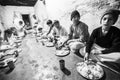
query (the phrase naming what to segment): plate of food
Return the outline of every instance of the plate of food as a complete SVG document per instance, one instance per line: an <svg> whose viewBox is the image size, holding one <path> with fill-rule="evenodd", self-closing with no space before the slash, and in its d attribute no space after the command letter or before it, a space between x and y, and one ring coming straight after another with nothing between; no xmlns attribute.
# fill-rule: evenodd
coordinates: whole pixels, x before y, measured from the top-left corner
<svg viewBox="0 0 120 80"><path fill-rule="evenodd" d="M47 39L42 39L39 41L47 42L49 40Z"/></svg>
<svg viewBox="0 0 120 80"><path fill-rule="evenodd" d="M97 80L103 77L104 73L103 68L99 65L98 64L91 61L89 62L81 62L77 63L77 68L76 66L78 73L79 73L84 77L91 80Z"/></svg>
<svg viewBox="0 0 120 80"><path fill-rule="evenodd" d="M16 40L13 42L17 43L21 43L23 41L21 40Z"/></svg>
<svg viewBox="0 0 120 80"><path fill-rule="evenodd" d="M55 55L61 57L62 57L66 56L70 54L70 51L68 50L63 49L61 50L57 50Z"/></svg>
<svg viewBox="0 0 120 80"><path fill-rule="evenodd" d="M11 49L11 46L9 45L3 45L0 47L0 51L3 51Z"/></svg>
<svg viewBox="0 0 120 80"><path fill-rule="evenodd" d="M53 47L55 45L51 42L46 42L44 43L46 47Z"/></svg>
<svg viewBox="0 0 120 80"><path fill-rule="evenodd" d="M11 61L15 63L17 59L18 58L12 57L7 58L2 60L0 60L0 68L7 67L9 61L10 62Z"/></svg>

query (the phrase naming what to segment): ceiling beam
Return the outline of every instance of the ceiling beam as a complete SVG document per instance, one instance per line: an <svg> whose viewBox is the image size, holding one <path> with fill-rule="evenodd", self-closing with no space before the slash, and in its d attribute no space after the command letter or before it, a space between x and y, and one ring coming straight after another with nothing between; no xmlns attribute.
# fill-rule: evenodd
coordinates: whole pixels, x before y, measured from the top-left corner
<svg viewBox="0 0 120 80"><path fill-rule="evenodd" d="M34 6L37 1L38 0L0 0L0 4L4 6L8 5L15 6Z"/></svg>

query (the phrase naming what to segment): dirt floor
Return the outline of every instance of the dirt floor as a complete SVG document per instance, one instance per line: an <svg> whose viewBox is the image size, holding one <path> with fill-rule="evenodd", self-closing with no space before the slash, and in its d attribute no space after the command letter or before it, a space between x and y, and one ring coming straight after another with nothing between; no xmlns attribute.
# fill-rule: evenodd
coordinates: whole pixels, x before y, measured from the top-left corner
<svg viewBox="0 0 120 80"><path fill-rule="evenodd" d="M71 73L68 73L73 75L66 76L60 69L59 60L63 58L58 58L60 57L55 56L55 48L53 47L47 48L49 47L42 46L42 44L41 43L37 43L35 38L28 36L23 40L22 44L21 49L22 47L22 51L19 55L17 62L15 64L16 67L15 68L11 73L7 74L4 73L8 70L8 68L4 69L1 69L0 72L0 80L77 80L77 77L74 77L78 75L79 77L79 74L74 71L76 71L75 64L75 63L80 60L75 56L67 57L65 58L64 59L66 64L64 65L66 66L68 70L72 71L73 73L69 72Z"/></svg>
<svg viewBox="0 0 120 80"><path fill-rule="evenodd" d="M7 74L5 74L9 69L8 67L4 69L0 69L0 80L88 80L84 78L77 72L76 65L77 63L83 61L83 60L80 56L80 54L75 54L71 53L65 57L58 57L55 55L56 51L54 47L47 47L43 46L41 42L37 42L35 37L33 37L30 35L29 35L23 40L22 45L20 48L22 49L22 52L20 53L19 54L18 60L15 63L15 68L11 73ZM103 68L106 74L101 80L120 80L119 75L116 74L110 70L104 67ZM63 70L60 69L59 60L61 60L62 58L65 62L65 69Z"/></svg>

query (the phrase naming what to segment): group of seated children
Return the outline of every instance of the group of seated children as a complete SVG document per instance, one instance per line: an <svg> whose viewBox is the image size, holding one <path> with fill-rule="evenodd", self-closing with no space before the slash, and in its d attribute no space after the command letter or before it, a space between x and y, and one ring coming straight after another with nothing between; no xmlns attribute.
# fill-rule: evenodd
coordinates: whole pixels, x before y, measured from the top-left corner
<svg viewBox="0 0 120 80"><path fill-rule="evenodd" d="M4 67L7 66L6 64L8 64L9 69L10 68L10 70L8 70L7 74L8 73L15 68L14 63L14 62L17 58L18 57L18 53L22 51L19 47L21 45L22 39L21 37L23 37L23 36L19 36L18 32L19 33L15 27L12 27L4 31L4 36L2 39L1 30L0 33L0 63L4 63L0 65L0 67Z"/></svg>
<svg viewBox="0 0 120 80"><path fill-rule="evenodd" d="M55 38L55 37L59 37L66 36L66 40L65 40L59 45L57 46L60 48L65 47L63 46L68 45L71 51L75 53L80 53L84 58L88 60L89 59L91 54L93 54L97 56L100 60L101 61L110 61L118 63L120 62L120 29L115 26L113 26L116 22L118 19L120 12L119 10L113 9L109 9L105 11L100 20L100 22L101 26L93 30L92 34L90 35L89 36L88 26L80 20L80 15L78 11L76 10L71 13L71 18L72 24L69 29L69 33L61 26L59 21L57 20L55 20L52 24L52 21L50 20L47 21L47 25L49 26L48 32L46 32L46 36L49 37L49 36Z"/></svg>
<svg viewBox="0 0 120 80"><path fill-rule="evenodd" d="M74 23L70 26L69 31L69 33L67 32L65 28L61 26L59 21L57 20L56 19L53 23L51 20L48 20L46 24L48 25L48 29L46 33L45 32L45 36L50 37L52 37L52 39L56 40L56 38L57 38L59 45L58 43L58 48L60 49L67 44L73 52L78 52L80 48L84 46L88 40L89 36L88 27L86 24L79 20L80 19L80 15L78 11L76 10L72 12L71 17L71 21Z"/></svg>

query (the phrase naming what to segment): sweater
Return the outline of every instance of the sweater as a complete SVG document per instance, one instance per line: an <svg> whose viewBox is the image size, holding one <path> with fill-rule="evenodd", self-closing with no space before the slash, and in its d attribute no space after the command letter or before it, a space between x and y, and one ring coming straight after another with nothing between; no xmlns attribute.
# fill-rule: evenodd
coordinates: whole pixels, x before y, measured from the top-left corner
<svg viewBox="0 0 120 80"><path fill-rule="evenodd" d="M101 52L104 54L114 52L120 52L120 29L116 28L118 27L112 26L111 26L107 34L105 35L103 35L102 31L102 27L99 27L94 30L93 31L87 43L86 48L86 52L90 53L91 49L91 48L93 45L95 43L100 46L104 48L107 48Z"/></svg>
<svg viewBox="0 0 120 80"><path fill-rule="evenodd" d="M72 24L69 30L69 39L81 39L79 40L83 42L87 42L87 41L89 38L88 26L84 23L80 21L79 21L78 25L75 26Z"/></svg>

